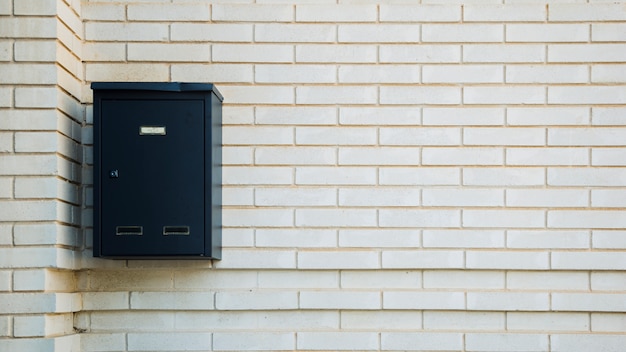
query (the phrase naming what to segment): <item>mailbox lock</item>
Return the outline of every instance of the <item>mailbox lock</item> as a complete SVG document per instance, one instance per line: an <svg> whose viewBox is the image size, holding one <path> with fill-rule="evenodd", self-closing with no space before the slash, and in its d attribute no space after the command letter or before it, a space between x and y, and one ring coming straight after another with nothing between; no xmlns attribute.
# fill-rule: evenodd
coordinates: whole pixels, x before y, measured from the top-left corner
<svg viewBox="0 0 626 352"><path fill-rule="evenodd" d="M118 178L119 176L119 171L116 169L114 170L109 171L109 177L112 178Z"/></svg>

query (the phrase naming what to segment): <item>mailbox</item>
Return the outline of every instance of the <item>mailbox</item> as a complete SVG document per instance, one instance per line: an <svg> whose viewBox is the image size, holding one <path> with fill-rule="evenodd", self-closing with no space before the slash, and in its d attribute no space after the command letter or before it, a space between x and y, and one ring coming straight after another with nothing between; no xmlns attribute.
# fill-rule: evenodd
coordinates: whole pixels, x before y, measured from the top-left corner
<svg viewBox="0 0 626 352"><path fill-rule="evenodd" d="M94 228L93 255L97 257L128 259L221 259L221 108L222 96L212 84L187 83L95 82L91 85L94 95Z"/></svg>

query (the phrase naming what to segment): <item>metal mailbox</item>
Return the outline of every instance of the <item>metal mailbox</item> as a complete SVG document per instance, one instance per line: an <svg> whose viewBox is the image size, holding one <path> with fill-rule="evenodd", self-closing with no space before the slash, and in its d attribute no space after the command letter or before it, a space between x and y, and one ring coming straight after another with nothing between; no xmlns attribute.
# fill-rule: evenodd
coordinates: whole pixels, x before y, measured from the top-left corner
<svg viewBox="0 0 626 352"><path fill-rule="evenodd" d="M221 259L221 173L222 117L221 112L222 96L212 84L192 83L93 82L91 86L94 94L94 228L93 255L97 257L128 259Z"/></svg>

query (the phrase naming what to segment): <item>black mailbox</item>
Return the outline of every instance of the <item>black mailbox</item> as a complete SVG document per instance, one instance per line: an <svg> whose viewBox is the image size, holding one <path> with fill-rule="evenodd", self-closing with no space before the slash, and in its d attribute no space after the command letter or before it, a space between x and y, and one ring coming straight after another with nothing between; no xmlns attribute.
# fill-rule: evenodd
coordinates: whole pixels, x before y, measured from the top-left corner
<svg viewBox="0 0 626 352"><path fill-rule="evenodd" d="M93 256L126 259L221 259L221 110L222 97L212 84L190 83L160 83L96 82L91 85L94 95L94 230Z"/></svg>

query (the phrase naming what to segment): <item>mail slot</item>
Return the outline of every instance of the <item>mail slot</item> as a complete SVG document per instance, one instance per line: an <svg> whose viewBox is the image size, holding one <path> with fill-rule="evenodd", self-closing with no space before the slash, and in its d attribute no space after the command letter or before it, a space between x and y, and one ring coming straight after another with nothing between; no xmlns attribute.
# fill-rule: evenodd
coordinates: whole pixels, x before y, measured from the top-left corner
<svg viewBox="0 0 626 352"><path fill-rule="evenodd" d="M95 82L91 84L94 95L94 229L93 253L95 257L126 259L221 259L221 198L222 96L212 84L195 83Z"/></svg>

